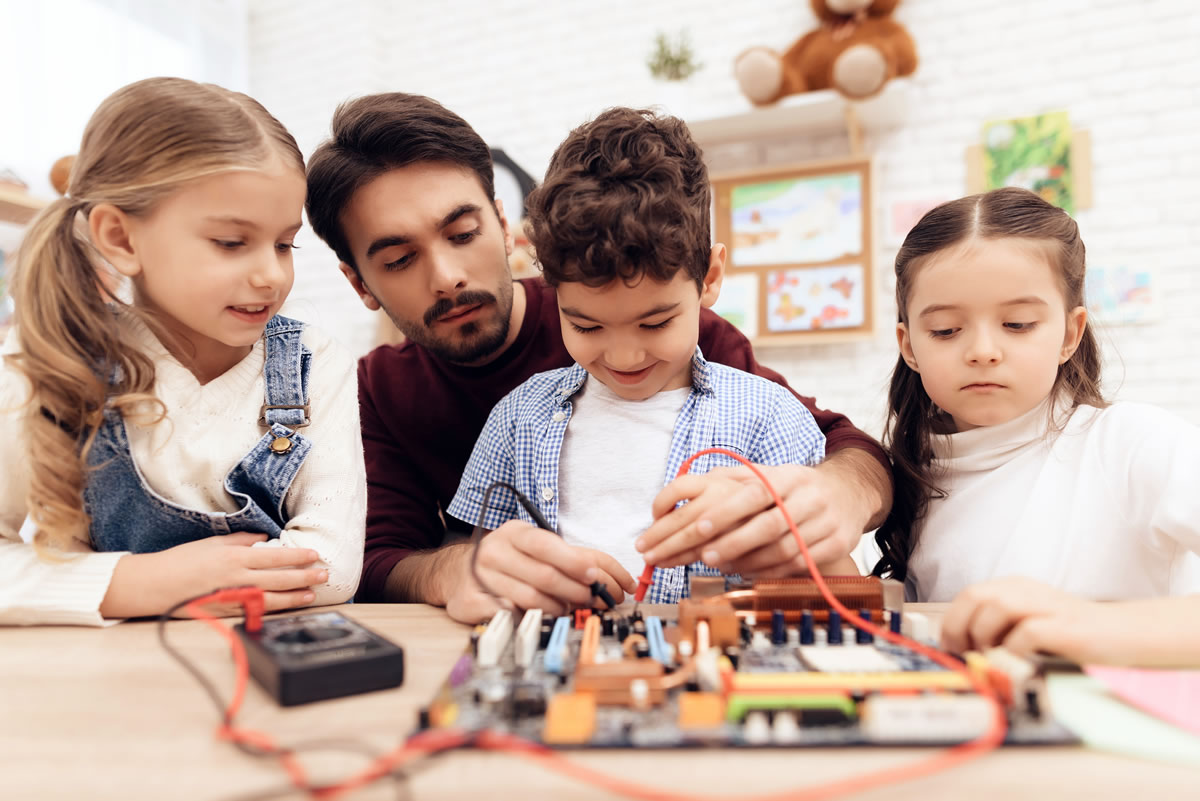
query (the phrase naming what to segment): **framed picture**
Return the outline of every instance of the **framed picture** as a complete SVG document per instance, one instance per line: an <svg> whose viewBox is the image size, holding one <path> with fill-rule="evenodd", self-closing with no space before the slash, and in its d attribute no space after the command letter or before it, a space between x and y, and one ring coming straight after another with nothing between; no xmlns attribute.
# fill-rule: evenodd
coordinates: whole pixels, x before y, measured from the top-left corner
<svg viewBox="0 0 1200 801"><path fill-rule="evenodd" d="M885 247L899 249L910 231L928 211L943 203L953 199L949 196L932 193L894 197L886 202L881 244Z"/></svg>
<svg viewBox="0 0 1200 801"><path fill-rule="evenodd" d="M780 343L857 338L872 333L872 277L873 271L871 166L869 159L851 159L771 168L713 177L715 239L728 247L727 276L715 310L735 324L752 340Z"/></svg>
<svg viewBox="0 0 1200 801"><path fill-rule="evenodd" d="M1095 266L1088 264L1085 291L1090 320L1116 325L1150 323L1160 321L1164 315L1160 290L1156 282L1153 269L1148 267L1133 268L1127 265Z"/></svg>
<svg viewBox="0 0 1200 801"><path fill-rule="evenodd" d="M1022 118L990 121L983 126L982 143L967 148L967 192L975 194L1006 186L1024 187L1071 214L1092 206L1091 136L1087 130L1072 130L1067 112L1059 111Z"/></svg>

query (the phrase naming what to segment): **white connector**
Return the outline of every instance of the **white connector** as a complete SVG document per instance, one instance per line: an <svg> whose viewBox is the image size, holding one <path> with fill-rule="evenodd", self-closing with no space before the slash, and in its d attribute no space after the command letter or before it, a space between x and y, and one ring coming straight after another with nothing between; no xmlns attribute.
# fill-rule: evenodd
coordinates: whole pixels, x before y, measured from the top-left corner
<svg viewBox="0 0 1200 801"><path fill-rule="evenodd" d="M863 735L870 742L903 744L914 743L953 743L967 741L978 737L992 725L994 712L991 702L983 696L944 693L916 696L870 695L860 706L860 724Z"/></svg>
<svg viewBox="0 0 1200 801"><path fill-rule="evenodd" d="M530 609L525 614L518 627L514 649L514 654L516 665L523 668L530 665L537 650L540 638L543 613L542 609Z"/></svg>
<svg viewBox="0 0 1200 801"><path fill-rule="evenodd" d="M796 713L790 710L779 710L774 713L774 719L772 725L772 739L775 744L786 745L795 744L801 740L801 732Z"/></svg>
<svg viewBox="0 0 1200 801"><path fill-rule="evenodd" d="M771 742L772 736L771 726L766 711L756 710L748 713L743 723L743 736L747 744L754 745L765 745Z"/></svg>
<svg viewBox="0 0 1200 801"><path fill-rule="evenodd" d="M476 660L479 667L491 667L497 665L502 654L512 636L512 612L507 609L501 609L495 614L478 640Z"/></svg>

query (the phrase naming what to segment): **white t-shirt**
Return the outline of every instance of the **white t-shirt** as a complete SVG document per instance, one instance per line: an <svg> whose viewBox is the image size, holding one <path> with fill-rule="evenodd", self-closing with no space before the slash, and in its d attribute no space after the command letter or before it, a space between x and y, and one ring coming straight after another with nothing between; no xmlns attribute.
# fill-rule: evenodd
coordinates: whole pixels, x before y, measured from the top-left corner
<svg viewBox="0 0 1200 801"><path fill-rule="evenodd" d="M623 399L601 382L589 377L572 399L574 408L563 437L559 463L559 532L568 544L609 552L635 579L644 571L645 561L632 543L652 522L652 502L664 484L674 426L691 390L691 386L657 393L642 402Z"/></svg>
<svg viewBox="0 0 1200 801"><path fill-rule="evenodd" d="M1050 421L1045 404L1007 423L934 438L935 466L947 498L932 500L909 565L908 597L920 601L951 601L965 586L994 577L1027 576L1091 599L1121 599L1184 594L1200 590L1200 429L1167 412L1144 404L1119 403L1103 409L1086 406L1059 412L1060 421L1067 417L1062 433L1048 435Z"/></svg>

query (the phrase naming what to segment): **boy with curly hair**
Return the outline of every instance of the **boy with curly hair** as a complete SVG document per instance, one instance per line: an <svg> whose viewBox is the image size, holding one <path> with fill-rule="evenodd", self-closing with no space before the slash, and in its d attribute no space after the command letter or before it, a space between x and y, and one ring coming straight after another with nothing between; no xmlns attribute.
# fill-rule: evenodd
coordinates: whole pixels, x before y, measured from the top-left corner
<svg viewBox="0 0 1200 801"><path fill-rule="evenodd" d="M478 520L485 491L495 480L510 483L530 499L567 544L609 553L624 570L608 575L628 590L645 564L639 537L654 521L654 501L688 456L709 447L723 447L761 465L815 465L823 459L825 439L809 410L786 388L758 376L706 361L698 346L700 311L716 302L724 275L727 248L710 240L710 186L701 153L682 120L645 111L615 107L573 131L554 153L543 184L528 197L528 231L546 280L556 291L564 343L575 365L537 374L516 388L494 408L476 444L448 513L461 520ZM688 594L688 574L720 575L719 565L679 561L692 554L679 553L657 566L648 602L676 602ZM478 568L488 587L519 606L563 609L552 587L557 576L546 575L546 592L514 594L518 584L481 551ZM489 531L516 519L535 522L509 491L493 492L482 522ZM690 469L695 475L738 462L725 455L702 456Z"/></svg>

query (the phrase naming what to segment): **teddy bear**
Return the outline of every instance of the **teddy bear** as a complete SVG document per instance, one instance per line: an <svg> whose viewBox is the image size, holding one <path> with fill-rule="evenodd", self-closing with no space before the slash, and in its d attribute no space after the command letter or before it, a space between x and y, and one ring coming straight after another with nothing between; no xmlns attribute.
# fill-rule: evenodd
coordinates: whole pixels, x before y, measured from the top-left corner
<svg viewBox="0 0 1200 801"><path fill-rule="evenodd" d="M916 45L904 27L890 17L900 0L810 0L811 7L821 23L820 27L804 35L782 55L767 47L752 47L735 59L734 72L742 93L755 105L768 105L787 95L830 88L836 89L847 98L859 100L878 94L891 78L913 74L917 65Z"/></svg>

